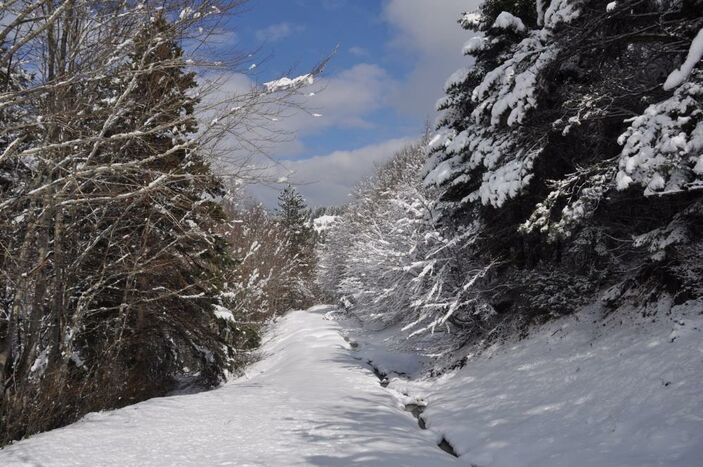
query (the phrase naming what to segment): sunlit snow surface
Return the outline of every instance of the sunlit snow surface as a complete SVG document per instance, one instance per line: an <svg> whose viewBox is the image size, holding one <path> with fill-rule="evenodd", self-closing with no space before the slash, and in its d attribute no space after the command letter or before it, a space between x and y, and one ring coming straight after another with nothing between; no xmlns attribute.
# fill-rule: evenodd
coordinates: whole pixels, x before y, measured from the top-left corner
<svg viewBox="0 0 703 467"><path fill-rule="evenodd" d="M434 379L422 379L420 362L414 352L396 350L403 341L393 328L378 332L358 330L356 321L323 306L289 314L275 325L263 349L264 358L248 370L248 376L206 393L156 399L116 411L90 415L74 425L30 438L0 451L0 465L131 465L342 466L357 465L410 466L475 465L483 467L700 466L703 452L703 304L690 302L670 309L671 300L663 296L659 310L617 312L604 316L605 310L596 305L536 329L525 339L500 344L468 360L465 366ZM418 402L427 406L423 414L428 430L420 430L415 420L401 406ZM379 371L389 375L390 383L386 389L363 363L370 359ZM444 436L460 457L455 459L435 445Z"/></svg>
<svg viewBox="0 0 703 467"><path fill-rule="evenodd" d="M319 307L308 311L293 312L278 322L263 349L264 359L247 370L247 376L210 392L154 399L116 411L88 415L74 425L35 436L0 451L0 466L63 466L74 465L97 466L204 466L221 465L244 466L286 466L299 465L322 466L372 465L385 466L429 466L456 465L457 461L437 447L435 437L429 432L420 430L410 414L397 407L394 399L368 368L354 358L354 353L340 335L338 322L324 318L327 309Z"/></svg>
<svg viewBox="0 0 703 467"><path fill-rule="evenodd" d="M703 303L688 302L669 311L670 299L663 297L660 311L619 311L603 317L604 310L595 306L537 329L527 339L495 346L482 355L470 358L464 367L433 380L408 382L394 378L388 387L426 401L428 405L423 415L429 429L444 436L453 446L462 461L480 466L511 467L590 467L703 466Z"/></svg>

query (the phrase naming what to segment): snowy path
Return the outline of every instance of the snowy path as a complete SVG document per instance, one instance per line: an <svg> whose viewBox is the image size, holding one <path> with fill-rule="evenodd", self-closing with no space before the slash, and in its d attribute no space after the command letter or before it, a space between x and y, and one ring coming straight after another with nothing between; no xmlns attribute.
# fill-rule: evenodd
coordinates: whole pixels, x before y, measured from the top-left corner
<svg viewBox="0 0 703 467"><path fill-rule="evenodd" d="M0 450L0 466L127 465L185 465L286 466L297 465L330 466L341 465L425 466L462 465L460 461L439 449L431 432L420 430L415 419L401 408L390 392L382 388L373 373L354 358L354 354L339 333L339 324L324 317L325 308L319 307L306 311L294 312L281 319L263 350L265 357L247 371L247 376L210 392L154 399L115 411L91 414L72 426L38 435Z"/></svg>

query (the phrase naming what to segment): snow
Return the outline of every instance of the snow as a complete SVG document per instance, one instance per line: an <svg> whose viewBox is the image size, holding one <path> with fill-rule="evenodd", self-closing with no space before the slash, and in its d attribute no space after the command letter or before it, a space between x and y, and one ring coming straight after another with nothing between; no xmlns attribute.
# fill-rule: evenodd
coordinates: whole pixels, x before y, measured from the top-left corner
<svg viewBox="0 0 703 467"><path fill-rule="evenodd" d="M318 233L322 233L327 231L331 229L335 224L335 223L339 221L339 216L329 215L323 215L318 217L313 220L313 226L314 230Z"/></svg>
<svg viewBox="0 0 703 467"><path fill-rule="evenodd" d="M547 0L536 0L537 23L538 26L543 26L544 24L545 6L545 1Z"/></svg>
<svg viewBox="0 0 703 467"><path fill-rule="evenodd" d="M118 410L90 414L73 425L31 437L0 450L0 466L125 465L231 465L244 466L345 465L412 466L473 465L484 467L689 466L700 465L703 451L703 303L691 301L673 306L673 298L664 294L644 308L607 311L602 304L592 304L574 314L533 329L529 337L497 343L482 352L468 355L464 366L434 378L421 376L436 356L417 353L424 346L400 338L397 327L374 332L359 327L359 323L333 307L319 306L287 314L271 328L261 351L263 358L248 369L246 375L213 391L158 398ZM421 430L412 415L403 409L407 403L421 407L426 430ZM460 457L456 459L436 447L445 438ZM388 386L384 389L365 362L387 377Z"/></svg>
<svg viewBox="0 0 703 467"><path fill-rule="evenodd" d="M487 467L537 466L541 467L632 466L695 466L703 457L703 372L703 302L688 302L674 307L668 312L672 299L664 295L658 304L654 304L644 314L621 310L606 317L601 305L593 305L572 316L548 324L534 331L530 337L495 345L480 355L470 355L464 368L452 371L438 378L409 380L401 376L392 376L388 388L411 399L423 400L427 406L422 415L429 430L449 441L464 463ZM368 356L376 366L383 367L386 357L379 351ZM392 360L384 366L394 367Z"/></svg>
<svg viewBox="0 0 703 467"><path fill-rule="evenodd" d="M463 15L460 19L460 24L465 28L473 28L475 29L479 27L481 22L482 18L481 14L476 12L470 12Z"/></svg>
<svg viewBox="0 0 703 467"><path fill-rule="evenodd" d="M346 465L413 466L418 467L456 465L456 460L436 446L437 441L431 432L420 430L413 416L401 408L391 392L381 387L377 378L340 335L340 323L327 318L331 307L315 307L308 311L291 312L276 323L262 349L263 359L247 370L247 375L213 391L154 399L118 410L91 414L70 426L34 436L0 450L0 465L7 467L43 465L48 466L120 466L125 465L178 466L228 465L245 466Z"/></svg>
<svg viewBox="0 0 703 467"><path fill-rule="evenodd" d="M679 69L673 71L667 78L663 87L666 90L670 90L682 84L688 77L694 68L703 57L703 29L701 29L693 40L686 59Z"/></svg>
<svg viewBox="0 0 703 467"><path fill-rule="evenodd" d="M186 8L182 9L179 15L179 18L181 21L186 20L193 15L194 11L191 7L184 7Z"/></svg>
<svg viewBox="0 0 703 467"><path fill-rule="evenodd" d="M447 142L450 138L454 136L453 131L445 129L440 129L430 140L427 144L428 150L433 151L445 146Z"/></svg>
<svg viewBox="0 0 703 467"><path fill-rule="evenodd" d="M216 317L227 321L236 322L232 311L220 305L214 305L214 313Z"/></svg>
<svg viewBox="0 0 703 467"><path fill-rule="evenodd" d="M519 43L511 58L507 59L500 65L487 73L481 83L473 89L472 100L477 104L472 116L478 125L490 114L490 125L495 128L501 124L504 114L508 113L507 126L513 126L521 124L526 116L527 112L537 106L537 78L545 68L549 66L556 58L559 50L556 46L546 44L541 38L539 33L534 33Z"/></svg>
<svg viewBox="0 0 703 467"><path fill-rule="evenodd" d="M520 194L524 188L528 186L532 178L531 171L535 160L539 153L539 149L530 151L516 148L509 134L501 133L496 134L474 125L456 135L445 133L436 141L431 149L438 149L443 145L448 159L438 162L436 157L427 161L430 168L425 178L425 184L439 186L450 181L454 184L465 181L468 174L479 166L485 168L479 188L465 197L462 203L479 200L485 205L502 206L507 200ZM463 157L464 152L469 155L468 161Z"/></svg>
<svg viewBox="0 0 703 467"><path fill-rule="evenodd" d="M492 28L508 30L516 32L525 32L526 28L521 19L515 16L508 12L502 11L498 16L492 26Z"/></svg>
<svg viewBox="0 0 703 467"><path fill-rule="evenodd" d="M314 82L314 77L310 73L293 78L284 77L277 80L264 83L267 92L271 93L276 92L294 90L304 86L312 85Z"/></svg>
<svg viewBox="0 0 703 467"><path fill-rule="evenodd" d="M29 379L33 380L37 379L42 376L48 364L49 358L49 349L47 348L40 353L32 365L30 369L30 374Z"/></svg>
<svg viewBox="0 0 703 467"><path fill-rule="evenodd" d="M553 29L562 23L567 25L580 16L579 3L572 0L552 0L544 15L544 22L545 30Z"/></svg>
<svg viewBox="0 0 703 467"><path fill-rule="evenodd" d="M486 39L481 36L475 36L465 43L463 50L463 55L471 55L481 51L485 48L486 43Z"/></svg>
<svg viewBox="0 0 703 467"><path fill-rule="evenodd" d="M630 125L617 141L623 146L620 157L616 185L619 190L628 189L634 182L645 187L644 194L648 196L654 194L678 192L696 188L703 179L700 167L701 153L703 149L703 122L699 119L703 111L703 87L695 81L703 75L702 71L695 71L692 78L676 88L672 96L664 101L650 105L643 114L630 120Z"/></svg>
<svg viewBox="0 0 703 467"><path fill-rule="evenodd" d="M470 70L464 67L457 70L447 79L444 85L444 90L446 91L452 88L452 87L460 85L465 82L470 72Z"/></svg>

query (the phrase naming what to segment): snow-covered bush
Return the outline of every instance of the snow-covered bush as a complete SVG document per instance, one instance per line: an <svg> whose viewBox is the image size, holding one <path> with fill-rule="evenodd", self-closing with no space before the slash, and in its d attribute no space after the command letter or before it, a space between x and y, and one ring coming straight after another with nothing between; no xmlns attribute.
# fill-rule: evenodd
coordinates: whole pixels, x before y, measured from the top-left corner
<svg viewBox="0 0 703 467"><path fill-rule="evenodd" d="M357 314L365 319L387 325L408 317L412 303L413 291L409 284L413 277L419 273L412 266L419 255L420 242L429 232L429 212L426 208L427 201L421 188L418 173L423 162L423 155L417 145L405 149L398 154L371 179L364 182L357 188L353 198L326 237L320 253L319 283L328 293L353 306Z"/></svg>

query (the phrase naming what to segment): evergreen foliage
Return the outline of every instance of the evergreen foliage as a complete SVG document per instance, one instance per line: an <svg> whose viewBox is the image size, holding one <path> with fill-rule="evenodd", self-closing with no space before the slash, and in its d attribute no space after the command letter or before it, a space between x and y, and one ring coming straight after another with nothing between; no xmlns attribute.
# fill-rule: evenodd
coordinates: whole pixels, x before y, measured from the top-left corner
<svg viewBox="0 0 703 467"><path fill-rule="evenodd" d="M673 274L681 257L676 246L697 242L698 234L684 235L670 224L673 219L688 232L699 223L700 177L696 168L701 154L698 91L702 86L700 72L693 70L675 90L666 89L667 76L681 64L703 23L700 1L643 2L633 1L616 2L614 9L599 1L554 0L525 7L526 2L485 1L478 13L464 15L460 21L464 27L482 33L466 45L465 52L476 57L475 69L447 82L447 96L437 104L443 112L438 132L431 144L426 182L442 190L435 206L446 224L456 226L480 221L482 228L476 235L477 254L485 264L499 257L504 265L493 283L504 290L488 300L518 321L565 313L592 299L594 292L623 280L624 271L633 271L638 283L655 274L648 288L673 290L684 301L691 296ZM664 229L672 235L656 257L641 248L643 241L629 239ZM550 293L547 285L563 284ZM515 23L526 27L503 27ZM565 293L566 300L554 300Z"/></svg>
<svg viewBox="0 0 703 467"><path fill-rule="evenodd" d="M315 296L314 280L315 264L315 253L316 234L312 225L312 215L304 199L292 185L287 185L279 195L276 213L277 221L285 236L286 242L286 250L283 259L291 264L291 273L287 275L283 295L280 299L290 309L305 308L313 304Z"/></svg>
<svg viewBox="0 0 703 467"><path fill-rule="evenodd" d="M486 0L477 11L461 14L459 25L477 35L466 42L463 53L474 58L475 66L455 72L445 83L446 95L436 103L440 114L436 131L424 146L428 158L423 169L416 170L399 155L393 160L418 178L405 184L387 186L387 166L360 188L322 249L319 282L361 316L386 324L403 322L407 332L443 329L459 336L459 342L488 342L498 336L524 332L530 324L571 312L603 295L608 306L643 306L662 293L673 294L677 304L700 296L700 264L703 133L700 58L703 53L703 4L698 0L645 1L565 0ZM421 215L410 207L424 199ZM333 248L341 248L342 258L334 258Z"/></svg>

